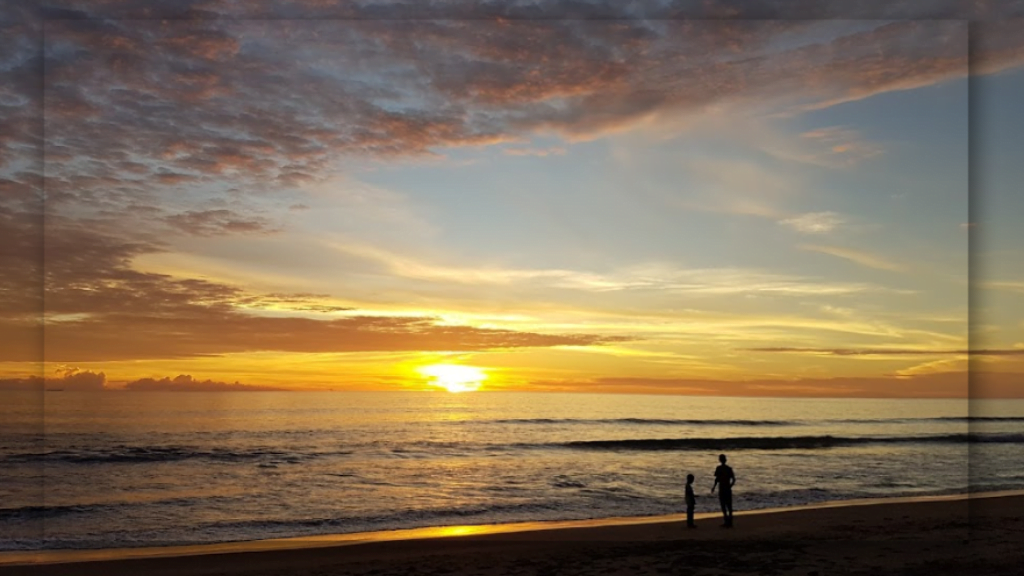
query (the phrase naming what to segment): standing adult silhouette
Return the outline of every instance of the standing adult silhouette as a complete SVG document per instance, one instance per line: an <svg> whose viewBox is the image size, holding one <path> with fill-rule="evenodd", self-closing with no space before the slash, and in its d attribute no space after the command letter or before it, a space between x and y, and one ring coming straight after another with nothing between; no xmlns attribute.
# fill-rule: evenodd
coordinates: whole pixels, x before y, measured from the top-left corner
<svg viewBox="0 0 1024 576"><path fill-rule="evenodd" d="M719 457L720 465L716 468L714 473L715 479L711 492L714 493L717 486L719 488L719 499L724 519L724 527L733 527L733 510L732 487L736 481L735 475L732 468L726 464L727 459L726 455L722 454Z"/></svg>

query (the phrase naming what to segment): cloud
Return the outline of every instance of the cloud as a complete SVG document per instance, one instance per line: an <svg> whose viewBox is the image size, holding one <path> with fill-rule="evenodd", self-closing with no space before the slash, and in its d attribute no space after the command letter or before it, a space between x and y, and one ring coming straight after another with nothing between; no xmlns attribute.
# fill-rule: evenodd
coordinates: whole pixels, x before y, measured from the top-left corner
<svg viewBox="0 0 1024 576"><path fill-rule="evenodd" d="M503 153L507 155L518 156L536 156L543 157L551 155L564 155L566 152L566 148L559 146L554 146L546 148L504 148Z"/></svg>
<svg viewBox="0 0 1024 576"><path fill-rule="evenodd" d="M179 375L174 378L165 377L161 379L143 378L126 383L124 389L131 391L163 391L200 392L223 391L278 391L284 389L275 387L242 384L238 382L231 383L208 380L201 381L189 375Z"/></svg>
<svg viewBox="0 0 1024 576"><path fill-rule="evenodd" d="M549 380L536 383L540 389L551 391L576 391L615 393L671 394L725 396L756 396L779 397L806 396L852 398L970 398L1024 398L1024 374L996 373L975 374L964 371L948 371L906 376L892 375L853 377L809 377L790 379L725 380L672 378L624 377L579 380Z"/></svg>
<svg viewBox="0 0 1024 576"><path fill-rule="evenodd" d="M898 272L903 271L903 267L880 256L861 251L843 247L816 245L800 245L799 248L803 250L817 252L830 255L850 261L866 267L882 270Z"/></svg>
<svg viewBox="0 0 1024 576"><path fill-rule="evenodd" d="M454 3L356 3L332 8L319 3L300 3L285 11L264 3L203 2L203 12L190 12L179 3L123 1L77 7L76 18L52 18L47 25L45 54L34 53L46 15L19 3L8 31L7 65L16 81L9 84L12 118L6 150L27 161L26 146L39 141L30 120L39 109L46 110L48 171L57 200L88 206L99 196L112 204L143 195L156 202L161 191L224 193L224 188L239 187L251 194L326 178L339 158L430 154L440 148L516 142L533 133L552 132L571 140L587 138L679 112L699 113L708 106L731 102L742 106L797 98L816 105L960 77L967 72L966 24L949 20L837 23L824 21L749 18L769 14L796 14L783 4L750 8L723 1L702 6L646 4L629 8L556 1L539 6ZM939 11L902 4L853 9L837 5L818 9L823 13L873 13L892 20L894 14L917 14L924 20L940 14L975 13L971 5ZM830 156L863 157L865 150L845 127L827 127L806 133L828 145ZM1021 41L1006 27L993 26L985 52L1000 62L1019 62ZM690 13L717 14L730 20L671 20ZM34 76L45 69L46 101ZM435 14L439 19L410 19L409 15ZM574 14L564 21L543 15ZM600 14L616 20L586 20Z"/></svg>
<svg viewBox="0 0 1024 576"><path fill-rule="evenodd" d="M469 351L573 345L586 346L627 340L623 337L580 334L552 334L446 325L434 318L358 316L329 320L289 317L264 317L234 312L204 310L202 314L186 317L134 316L113 314L82 320L53 323L47 326L45 357L51 361L93 362L119 360L194 357L261 351L277 351L301 353L326 352L430 351ZM28 361L32 359L0 356L1 360ZM121 335L127 333L135 334L130 339Z"/></svg>
<svg viewBox="0 0 1024 576"><path fill-rule="evenodd" d="M779 224L787 226L799 232L806 234L820 234L829 232L846 222L837 213L829 211L817 212L803 214L779 221Z"/></svg>
<svg viewBox="0 0 1024 576"><path fill-rule="evenodd" d="M45 378L33 375L21 378L14 378L0 379L0 391L42 391L48 389L55 389L65 391L101 391L105 389L106 375L102 372L82 371L76 368L62 368L57 370L58 378Z"/></svg>
<svg viewBox="0 0 1024 576"><path fill-rule="evenodd" d="M708 155L701 155L685 161L687 178L692 179L694 183L685 198L673 197L670 202L684 209L746 215L774 219L782 218L782 212L775 206L797 195L800 187L799 176L791 170L781 171L771 169L760 163L739 159L725 159ZM761 142L754 142L759 147Z"/></svg>
<svg viewBox="0 0 1024 576"><path fill-rule="evenodd" d="M811 130L801 133L801 137L823 148L824 152L819 155L823 162L834 162L847 166L857 164L871 157L881 154L883 150L880 145L865 141L856 130L843 126L831 126Z"/></svg>
<svg viewBox="0 0 1024 576"><path fill-rule="evenodd" d="M243 296L233 299L232 304L235 308L241 309L302 311L309 312L329 313L353 311L352 307L332 303L331 296L324 294L303 293L289 294L270 293L251 296Z"/></svg>
<svg viewBox="0 0 1024 576"><path fill-rule="evenodd" d="M272 231L269 221L265 218L255 217L245 217L227 209L215 209L217 210L188 211L163 218L165 222L174 228L194 236L212 236L236 233L264 233Z"/></svg>
<svg viewBox="0 0 1024 576"><path fill-rule="evenodd" d="M413 235L421 239L438 234L437 227L424 218L421 207L409 196L384 187L372 185L352 178L336 177L315 184L303 186L302 190L309 196L305 199L311 209L309 214L303 214L304 221L329 220L331 224L331 231L342 229L351 234L366 238L372 238L375 244L382 244L393 240L398 229L405 235Z"/></svg>
<svg viewBox="0 0 1024 576"><path fill-rule="evenodd" d="M86 7L73 2L75 18L57 17L61 3L42 13L21 2L9 13L4 68L8 70L4 156L38 167L40 135L32 118L47 114L46 155L52 206L118 210L129 202L159 205L166 195L224 195L237 188L249 196L329 178L339 158L425 155L442 148L517 142L529 135L550 130L572 141L682 112L699 113L711 105L809 97L816 102L900 88L910 79L925 83L966 74L966 26L955 22L896 22L842 26L806 20L664 20L691 13L739 16L792 13L781 4L768 10L720 2L701 7L651 4L627 9L570 2L552 2L540 7L431 3L358 3L332 8L319 3L300 3L285 11L263 3L203 2L203 11L190 11L180 3L121 0ZM845 127L827 127L806 133L830 146L831 153L849 154L857 138ZM995 26L986 45L998 59L1016 61L1021 42L1006 28ZM858 9L859 13L936 15L935 9L901 5ZM575 20L537 19L538 14L574 14ZM43 20L49 18L44 53L38 54ZM613 21L578 20L588 14L619 18ZM447 15L441 19L408 19L410 14ZM46 100L39 89L41 70L45 70ZM643 13L660 20L634 19Z"/></svg>
<svg viewBox="0 0 1024 576"><path fill-rule="evenodd" d="M978 283L978 286L985 289L998 290L1017 293L1024 293L1024 281L983 281Z"/></svg>
<svg viewBox="0 0 1024 576"><path fill-rule="evenodd" d="M380 264L391 276L445 283L481 286L512 285L519 287L543 287L594 292L639 291L713 295L764 294L800 296L848 294L868 292L906 293L871 284L834 282L803 276L780 274L755 269L737 268L679 268L656 263L640 264L607 272L561 269L510 268L435 264L375 247L350 244L332 244L333 248L342 253L362 258Z"/></svg>
<svg viewBox="0 0 1024 576"><path fill-rule="evenodd" d="M959 349L929 349L907 348L810 348L788 347L757 347L739 349L743 351L778 353L798 353L818 355L839 356L913 356L917 355L932 356L956 355L987 356L1024 356L1024 349L981 349L975 350Z"/></svg>
<svg viewBox="0 0 1024 576"><path fill-rule="evenodd" d="M897 376L915 376L936 373L956 371L964 371L969 370L970 366L969 360L961 356L936 360L928 361L895 371Z"/></svg>
<svg viewBox="0 0 1024 576"><path fill-rule="evenodd" d="M778 126L783 123L792 123L792 117L797 114L791 110L766 113L763 106L757 106L753 103L746 103L742 109L720 107L719 112L727 119L733 121L733 126L721 121L717 122L719 132L739 141L755 146L764 155L788 162L800 163L828 169L845 169L857 165L870 158L882 154L884 150L881 144L867 139L858 130L845 126L829 126L793 133L791 127L781 131ZM690 130L700 127L707 122L708 115L691 121Z"/></svg>
<svg viewBox="0 0 1024 576"><path fill-rule="evenodd" d="M6 306L0 316L0 361L29 362L33 361L70 362L190 357L256 351L325 352L436 350L475 350L572 345L587 346L623 340L619 337L581 334L563 335L446 325L437 318L349 314L343 317L310 318L297 312L332 313L349 312L347 307L315 294L254 293L223 283L137 271L131 265L136 257L164 250L157 240L133 240L119 236L113 230L93 228L87 221L50 217L44 247L31 232L38 224L9 211L0 212L0 241L10 239L10 244L0 242L0 262L4 269L21 269L26 273L0 275L0 296ZM46 330L42 329L41 264L46 263Z"/></svg>

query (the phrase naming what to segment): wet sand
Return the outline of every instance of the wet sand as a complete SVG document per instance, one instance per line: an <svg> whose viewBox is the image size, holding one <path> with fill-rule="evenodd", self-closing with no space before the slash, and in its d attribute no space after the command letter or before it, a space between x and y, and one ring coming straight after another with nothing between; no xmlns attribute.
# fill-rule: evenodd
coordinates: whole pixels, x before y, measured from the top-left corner
<svg viewBox="0 0 1024 576"><path fill-rule="evenodd" d="M720 528L720 517L699 517L697 529L687 529L680 516L654 518L446 528L189 547L67 552L0 554L0 575L173 575L321 576L340 575L390 576L409 575L436 576L471 574L493 576L561 575L670 574L691 576L768 575L828 576L840 574L934 576L950 574L1021 575L1024 564L1024 492L930 499L901 499L737 514L735 529Z"/></svg>

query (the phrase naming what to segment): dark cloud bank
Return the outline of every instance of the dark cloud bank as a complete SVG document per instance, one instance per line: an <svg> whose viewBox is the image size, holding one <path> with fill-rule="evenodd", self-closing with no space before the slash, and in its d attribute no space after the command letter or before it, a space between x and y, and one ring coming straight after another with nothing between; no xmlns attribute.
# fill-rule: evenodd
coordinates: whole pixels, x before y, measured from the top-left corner
<svg viewBox="0 0 1024 576"><path fill-rule="evenodd" d="M179 375L174 378L165 377L160 379L144 378L126 383L122 388L108 386L105 373L101 372L71 370L59 377L53 378L45 378L34 376L0 379L0 391L16 391L39 392L46 390L53 390L79 392L93 392L115 390L138 391L185 392L242 391L279 391L284 389L267 386L250 385L237 382L232 383L209 380L198 380L189 375Z"/></svg>

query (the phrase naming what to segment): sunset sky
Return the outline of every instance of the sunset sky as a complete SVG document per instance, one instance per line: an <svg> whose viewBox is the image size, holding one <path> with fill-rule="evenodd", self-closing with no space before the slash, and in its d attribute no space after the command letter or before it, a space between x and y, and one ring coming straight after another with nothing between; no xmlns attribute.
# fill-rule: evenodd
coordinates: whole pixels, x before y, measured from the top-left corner
<svg viewBox="0 0 1024 576"><path fill-rule="evenodd" d="M191 3L195 18L160 20L160 3L122 2L74 4L36 16L15 9L0 34L2 134L0 388L30 388L43 376L69 388L216 389L235 384L303 389L424 389L455 373L436 364L466 366L459 379L485 375L480 389L745 395L964 396L971 348L975 395L1024 397L1024 142L1024 42L1012 22L943 20L895 2L891 20L799 20L795 19L673 20L642 1L613 21L535 17L473 12L460 3L423 3L423 19L403 20L384 3L359 3L355 20L299 4L295 13L244 13L216 2ZM745 17L731 2L721 2L723 14Z"/></svg>

